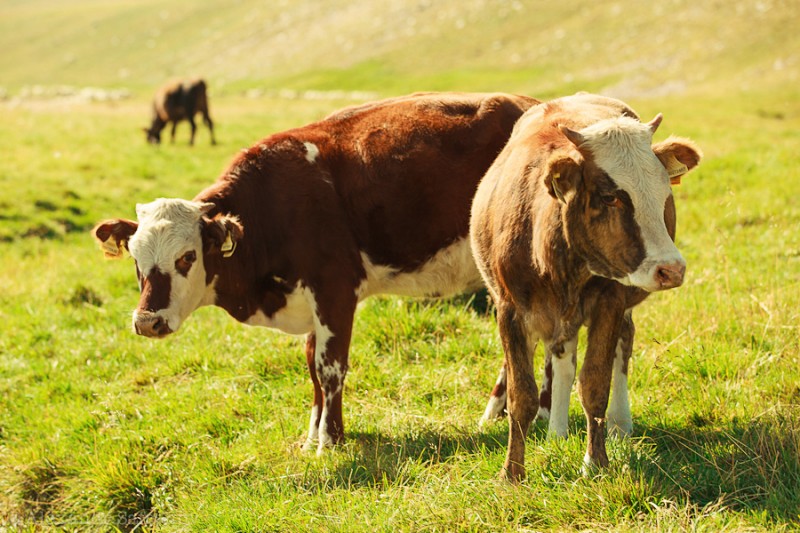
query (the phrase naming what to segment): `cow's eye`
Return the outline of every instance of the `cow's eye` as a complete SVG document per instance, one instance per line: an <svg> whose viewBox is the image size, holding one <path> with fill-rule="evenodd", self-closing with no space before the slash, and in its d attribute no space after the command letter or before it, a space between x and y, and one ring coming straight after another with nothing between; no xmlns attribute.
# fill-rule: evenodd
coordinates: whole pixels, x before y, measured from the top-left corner
<svg viewBox="0 0 800 533"><path fill-rule="evenodd" d="M179 273L186 275L194 262L196 261L196 251L188 251L182 256L177 260L175 266Z"/></svg>
<svg viewBox="0 0 800 533"><path fill-rule="evenodd" d="M601 196L601 201L607 206L615 208L619 208L622 207L622 202L618 196L608 194L610 195L605 195Z"/></svg>

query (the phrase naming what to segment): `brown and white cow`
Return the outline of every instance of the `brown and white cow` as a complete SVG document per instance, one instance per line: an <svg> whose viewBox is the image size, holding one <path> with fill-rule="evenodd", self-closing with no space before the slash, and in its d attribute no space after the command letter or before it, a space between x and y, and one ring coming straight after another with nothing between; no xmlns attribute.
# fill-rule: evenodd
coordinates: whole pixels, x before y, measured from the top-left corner
<svg viewBox="0 0 800 533"><path fill-rule="evenodd" d="M633 306L639 305L650 293L641 289L630 295L628 302L630 306L626 311L617 342L612 375L610 402L607 411L607 434L624 437L631 435L633 426L628 389L628 373L635 333L635 327L632 316ZM568 430L568 415L570 392L576 371L577 357L576 344L569 344L571 357L557 359L559 382L567 385L557 389L553 387L554 368L552 355L545 346L545 361L541 388L539 392L539 404L536 418L548 421L548 437L566 437ZM492 390L485 410L479 425L483 428L487 423L502 417L505 413L507 401L507 373L504 365ZM674 242L675 235L676 214L674 203L668 200L664 213L665 221L670 236ZM616 106L622 115L640 119L635 111L620 101L599 97L597 103ZM670 184L679 184L681 174L686 171L679 166L674 166L670 172ZM584 93L584 98L589 99L590 95Z"/></svg>
<svg viewBox="0 0 800 533"><path fill-rule="evenodd" d="M319 122L265 138L236 157L217 182L191 200L161 199L136 207L138 221L118 219L101 222L93 231L109 257L119 257L126 248L135 261L142 295L132 318L137 334L159 338L176 331L193 310L203 305L218 305L245 324L273 327L292 334L308 334L305 352L315 392L306 449L317 445L318 451L343 439L342 398L354 314L358 301L377 293L439 297L482 286L473 258L468 237L470 205L479 181L505 144L517 119L537 101L528 97L499 94L430 93L396 98L345 109Z"/></svg>
<svg viewBox="0 0 800 533"><path fill-rule="evenodd" d="M161 144L161 133L168 123L172 122L171 135L171 142L174 143L177 124L183 120L187 120L191 128L190 145L194 144L196 129L194 117L198 112L202 114L203 120L210 131L211 144L216 144L213 128L213 123L209 115L206 82L201 79L192 79L188 80L178 80L169 82L158 89L153 100L151 126L143 129L147 135L147 141L152 144Z"/></svg>
<svg viewBox="0 0 800 533"><path fill-rule="evenodd" d="M686 264L671 238L675 223L670 181L694 168L702 155L689 140L674 138L652 145L652 136L661 121L661 115L644 125L624 103L590 94L578 94L533 107L519 120L509 141L480 184L472 207L471 236L476 262L496 303L498 327L505 355L510 441L502 475L513 481L524 477L525 436L540 404L533 372L532 354L537 342L542 341L553 365L553 409L566 409L574 373L578 330L585 323L588 327L588 344L577 388L588 422L586 465L608 465L604 431L612 371L618 346L632 333L629 310L649 292L681 286ZM557 425L566 420L566 412L550 413ZM566 424L555 433L566 433Z"/></svg>

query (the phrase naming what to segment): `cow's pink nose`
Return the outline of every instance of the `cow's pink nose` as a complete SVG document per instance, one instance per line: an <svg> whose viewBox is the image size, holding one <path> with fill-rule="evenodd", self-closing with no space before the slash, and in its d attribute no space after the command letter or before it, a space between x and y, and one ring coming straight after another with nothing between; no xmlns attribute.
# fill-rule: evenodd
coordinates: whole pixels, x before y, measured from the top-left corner
<svg viewBox="0 0 800 533"><path fill-rule="evenodd" d="M682 284L686 268L684 264L680 263L659 265L656 269L655 277L661 289L668 289L677 287Z"/></svg>
<svg viewBox="0 0 800 533"><path fill-rule="evenodd" d="M172 333L172 332L166 320L156 315L147 313L138 313L134 322L134 326L137 334L148 337L162 337Z"/></svg>

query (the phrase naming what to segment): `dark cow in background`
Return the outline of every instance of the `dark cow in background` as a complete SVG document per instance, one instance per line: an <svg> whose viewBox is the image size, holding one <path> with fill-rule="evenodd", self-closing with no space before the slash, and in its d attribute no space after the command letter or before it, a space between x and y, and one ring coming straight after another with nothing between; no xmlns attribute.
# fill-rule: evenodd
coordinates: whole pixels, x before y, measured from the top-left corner
<svg viewBox="0 0 800 533"><path fill-rule="evenodd" d="M587 420L586 466L608 464L605 443L605 427L610 385L616 355L625 356L620 344L633 335L629 310L649 292L677 287L682 284L686 264L673 242L675 223L670 177L677 178L699 164L700 152L689 140L674 138L652 145L652 136L661 121L661 115L644 125L623 102L582 93L533 107L519 120L509 141L480 184L472 207L471 236L476 262L496 303L498 327L505 355L509 425L509 445L502 475L513 481L524 477L525 436L540 404L531 362L537 341L542 341L552 364L553 422L565 421L571 385L574 378L578 329L585 323L588 327L588 344L579 379L578 390Z"/></svg>
<svg viewBox="0 0 800 533"><path fill-rule="evenodd" d="M152 119L150 127L144 129L147 135L147 140L152 144L160 144L162 131L171 121L171 142L175 142L175 133L177 124L183 120L187 120L191 127L190 145L193 145L196 131L196 125L194 119L195 113L201 113L205 124L209 128L212 144L216 144L213 129L213 123L209 115L206 82L201 79L171 81L158 89L153 100Z"/></svg>
<svg viewBox="0 0 800 533"><path fill-rule="evenodd" d="M428 93L395 98L345 109L319 122L265 138L236 157L217 182L191 200L161 199L136 207L138 222L119 218L101 223L93 231L109 256L119 257L126 248L136 262L142 296L132 318L137 334L159 338L176 331L193 310L203 305L218 305L240 322L280 329L291 334L308 334L305 352L315 392L305 449L317 446L318 452L343 439L342 396L354 315L358 301L377 293L441 297L482 286L473 258L468 235L471 202L480 180L506 142L518 118L538 101L527 97L497 94Z"/></svg>

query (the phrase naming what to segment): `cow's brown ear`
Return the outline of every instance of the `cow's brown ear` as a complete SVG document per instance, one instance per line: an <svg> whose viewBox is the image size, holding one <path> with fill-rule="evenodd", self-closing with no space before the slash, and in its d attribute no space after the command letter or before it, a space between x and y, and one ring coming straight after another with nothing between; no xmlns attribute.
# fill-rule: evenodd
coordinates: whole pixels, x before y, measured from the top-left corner
<svg viewBox="0 0 800 533"><path fill-rule="evenodd" d="M106 258L121 258L123 255L123 250L128 250L128 241L138 228L138 224L134 221L123 219L112 219L100 223L92 230L92 234L100 244Z"/></svg>
<svg viewBox="0 0 800 533"><path fill-rule="evenodd" d="M548 160L546 168L545 181L549 194L554 198L565 204L567 199L575 190L580 180L581 164L572 155L564 153L557 153Z"/></svg>
<svg viewBox="0 0 800 533"><path fill-rule="evenodd" d="M696 144L688 139L672 136L667 139L654 145L653 146L653 151L667 170L672 185L679 184L682 177L698 165L702 157L702 152Z"/></svg>
<svg viewBox="0 0 800 533"><path fill-rule="evenodd" d="M203 217L203 236L204 248L207 253L221 253L224 258L232 256L235 251L238 244L243 237L244 231L242 226L237 217L229 215L219 215L211 219Z"/></svg>

